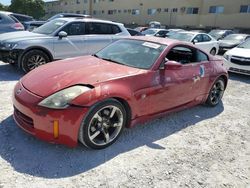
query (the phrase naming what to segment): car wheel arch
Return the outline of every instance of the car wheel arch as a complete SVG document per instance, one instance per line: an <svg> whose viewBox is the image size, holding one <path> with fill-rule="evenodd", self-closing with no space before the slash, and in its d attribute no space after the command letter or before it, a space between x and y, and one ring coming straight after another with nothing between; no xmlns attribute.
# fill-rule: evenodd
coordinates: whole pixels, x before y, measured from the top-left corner
<svg viewBox="0 0 250 188"><path fill-rule="evenodd" d="M52 53L47 49L43 47L37 46L34 46L30 47L24 50L18 59L18 67L21 68L21 65L23 57L25 54L33 50L39 50L45 53L49 57L50 61L53 61L54 59Z"/></svg>

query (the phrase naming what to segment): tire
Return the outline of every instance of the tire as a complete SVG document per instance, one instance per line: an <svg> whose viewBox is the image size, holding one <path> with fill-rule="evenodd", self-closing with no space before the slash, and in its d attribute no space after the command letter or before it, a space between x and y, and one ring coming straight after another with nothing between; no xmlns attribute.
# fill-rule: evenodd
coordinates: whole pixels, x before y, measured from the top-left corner
<svg viewBox="0 0 250 188"><path fill-rule="evenodd" d="M87 147L94 149L103 149L109 146L115 142L119 137L123 130L127 121L127 114L125 109L123 105L118 101L114 99L107 99L109 100L102 101L91 107L89 111L81 124L79 132L79 141Z"/></svg>
<svg viewBox="0 0 250 188"><path fill-rule="evenodd" d="M50 59L46 53L40 50L31 50L24 54L21 61L21 69L26 73L40 66L49 62L50 62Z"/></svg>
<svg viewBox="0 0 250 188"><path fill-rule="evenodd" d="M224 79L220 78L218 79L217 79L210 90L209 95L206 101L206 104L209 106L214 107L218 105L220 103L224 93L225 89L225 83Z"/></svg>
<svg viewBox="0 0 250 188"><path fill-rule="evenodd" d="M216 54L216 49L214 48L212 48L210 52L211 55L215 56Z"/></svg>

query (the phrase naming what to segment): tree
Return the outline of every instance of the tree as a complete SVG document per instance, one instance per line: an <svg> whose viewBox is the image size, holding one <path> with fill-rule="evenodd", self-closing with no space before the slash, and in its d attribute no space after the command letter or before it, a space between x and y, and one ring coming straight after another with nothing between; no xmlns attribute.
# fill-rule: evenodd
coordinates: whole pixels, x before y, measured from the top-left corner
<svg viewBox="0 0 250 188"><path fill-rule="evenodd" d="M9 11L13 12L18 13L24 14L32 16L36 19L38 19L44 16L45 15L45 11L44 4L43 0L11 0L11 5L9 7Z"/></svg>
<svg viewBox="0 0 250 188"><path fill-rule="evenodd" d="M0 10L6 11L8 8L8 7L3 5L3 4L0 3Z"/></svg>

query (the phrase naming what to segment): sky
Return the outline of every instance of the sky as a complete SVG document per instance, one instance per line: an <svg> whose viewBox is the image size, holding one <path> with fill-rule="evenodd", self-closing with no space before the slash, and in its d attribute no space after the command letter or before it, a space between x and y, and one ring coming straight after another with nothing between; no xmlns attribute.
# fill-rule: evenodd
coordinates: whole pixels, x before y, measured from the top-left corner
<svg viewBox="0 0 250 188"><path fill-rule="evenodd" d="M0 3L4 5L9 5L11 1L12 0L0 0ZM53 1L51 0L44 0L45 2L49 1Z"/></svg>

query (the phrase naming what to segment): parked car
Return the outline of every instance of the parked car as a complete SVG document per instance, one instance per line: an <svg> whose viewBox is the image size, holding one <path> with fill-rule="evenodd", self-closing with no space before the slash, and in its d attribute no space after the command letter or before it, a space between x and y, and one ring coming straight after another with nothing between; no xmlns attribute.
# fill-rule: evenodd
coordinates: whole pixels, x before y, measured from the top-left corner
<svg viewBox="0 0 250 188"><path fill-rule="evenodd" d="M160 29L161 27L161 23L156 21L152 21L150 22L149 23L149 27L151 28L155 28Z"/></svg>
<svg viewBox="0 0 250 188"><path fill-rule="evenodd" d="M243 74L250 75L250 39L247 40L236 47L228 51L224 54L226 68L227 66L228 70L228 71Z"/></svg>
<svg viewBox="0 0 250 188"><path fill-rule="evenodd" d="M150 28L142 32L143 35L150 36L163 37L167 36L166 35L169 31L165 29L160 29Z"/></svg>
<svg viewBox="0 0 250 188"><path fill-rule="evenodd" d="M165 37L168 37L176 34L180 32L184 32L186 30L180 29L168 29L168 32Z"/></svg>
<svg viewBox="0 0 250 188"><path fill-rule="evenodd" d="M148 29L148 27L137 27L134 29L140 32L142 32Z"/></svg>
<svg viewBox="0 0 250 188"><path fill-rule="evenodd" d="M234 34L234 31L230 30L224 30L214 29L216 30L211 30L208 34L217 40L220 40L231 34Z"/></svg>
<svg viewBox="0 0 250 188"><path fill-rule="evenodd" d="M190 30L190 32L203 33L208 33L204 30Z"/></svg>
<svg viewBox="0 0 250 188"><path fill-rule="evenodd" d="M31 32L26 31L13 33L8 33L0 35L0 57L2 61L9 63L17 63L20 68L25 72L27 72L41 65L45 64L54 60L90 54L94 53L113 41L123 37L131 36L123 24L107 21L89 18L59 18L49 22Z"/></svg>
<svg viewBox="0 0 250 188"><path fill-rule="evenodd" d="M13 95L14 113L14 119L21 128L40 139L73 147L77 145L78 140L88 147L95 149L103 149L116 141L125 127L130 127L156 117L162 116L168 113L205 103L213 107L219 104L227 85L228 76L222 60L201 51L192 45L174 40L143 36L127 39L122 39L113 43L92 56L87 56L50 63L32 71L21 79L15 87Z"/></svg>
<svg viewBox="0 0 250 188"><path fill-rule="evenodd" d="M134 29L128 28L127 29L131 36L141 36L144 35L140 32Z"/></svg>
<svg viewBox="0 0 250 188"><path fill-rule="evenodd" d="M72 18L70 17L79 18L92 18L90 17L92 16L83 14L69 13L61 13L57 14L53 16L46 21L29 21L24 23L25 27L25 30L31 31L38 27L42 26L44 24L49 21L59 18Z"/></svg>
<svg viewBox="0 0 250 188"><path fill-rule="evenodd" d="M183 41L189 42L194 44L203 50L213 55L216 55L218 52L219 48L218 41L217 41L212 37L209 35L205 33L187 32L181 32L177 33L175 35L169 36L169 38L178 40Z"/></svg>
<svg viewBox="0 0 250 188"><path fill-rule="evenodd" d="M20 21L19 21L13 16L11 12L0 11L0 34L3 33L18 31L24 30L24 26L22 25Z"/></svg>
<svg viewBox="0 0 250 188"><path fill-rule="evenodd" d="M250 38L250 35L246 34L232 34L225 37L225 38L219 41L219 53L223 54L224 53L228 50L233 48L237 46L244 41Z"/></svg>

